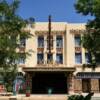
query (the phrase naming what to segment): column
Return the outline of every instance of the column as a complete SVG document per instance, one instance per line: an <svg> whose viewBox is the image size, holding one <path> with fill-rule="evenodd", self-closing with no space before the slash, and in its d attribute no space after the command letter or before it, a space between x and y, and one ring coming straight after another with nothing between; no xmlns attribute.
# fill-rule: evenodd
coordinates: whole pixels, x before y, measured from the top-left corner
<svg viewBox="0 0 100 100"><path fill-rule="evenodd" d="M56 34L53 35L53 41L54 39L53 44L53 51L54 49L53 56L53 60L54 62L52 63L56 63Z"/></svg>
<svg viewBox="0 0 100 100"><path fill-rule="evenodd" d="M44 36L44 64L47 64L47 36Z"/></svg>
<svg viewBox="0 0 100 100"><path fill-rule="evenodd" d="M30 93L32 90L32 75L29 73L27 73L26 76L26 87L30 86L28 87L30 87ZM27 89L27 88L26 88L26 89Z"/></svg>
<svg viewBox="0 0 100 100"><path fill-rule="evenodd" d="M82 93L82 79L76 79L75 77L74 82L74 92L77 93Z"/></svg>
<svg viewBox="0 0 100 100"><path fill-rule="evenodd" d="M69 94L73 94L74 92L74 78L73 73L69 73L67 81L68 86L67 84L68 92Z"/></svg>

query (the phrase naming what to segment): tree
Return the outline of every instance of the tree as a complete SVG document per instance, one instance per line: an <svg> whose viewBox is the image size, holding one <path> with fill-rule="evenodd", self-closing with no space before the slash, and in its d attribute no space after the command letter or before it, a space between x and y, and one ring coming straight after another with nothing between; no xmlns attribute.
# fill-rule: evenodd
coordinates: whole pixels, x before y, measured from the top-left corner
<svg viewBox="0 0 100 100"><path fill-rule="evenodd" d="M83 47L85 47L88 51L90 53L91 59L91 63L95 65L98 65L96 64L100 63L100 0L77 0L76 5L75 3L75 7L77 11L77 13L83 14L84 16L88 15L93 16L94 19L89 20L87 23L86 28L87 32L83 35L82 40Z"/></svg>
<svg viewBox="0 0 100 100"><path fill-rule="evenodd" d="M6 83L12 84L13 81L16 75L17 71L17 64L18 60L21 56L26 57L27 53L22 53L22 54L18 52L17 53L17 49L18 49L20 44L19 41L20 43L20 38L29 38L31 36L29 32L28 31L23 28L25 28L27 24L25 20L24 20L19 16L18 16L16 12L19 6L19 3L21 3L17 0L15 0L11 3L9 3L5 0L1 0L0 3L0 71L1 69L0 76L1 74L3 78L5 83L8 84Z"/></svg>

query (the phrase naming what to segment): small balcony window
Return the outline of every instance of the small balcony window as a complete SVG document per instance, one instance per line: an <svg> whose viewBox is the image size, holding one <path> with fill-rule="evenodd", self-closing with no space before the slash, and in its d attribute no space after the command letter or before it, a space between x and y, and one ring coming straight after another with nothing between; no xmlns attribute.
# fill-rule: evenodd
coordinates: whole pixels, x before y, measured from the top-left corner
<svg viewBox="0 0 100 100"><path fill-rule="evenodd" d="M59 64L63 64L63 54L56 54L56 62Z"/></svg>
<svg viewBox="0 0 100 100"><path fill-rule="evenodd" d="M88 64L91 62L91 57L90 53L85 53L85 63Z"/></svg>
<svg viewBox="0 0 100 100"><path fill-rule="evenodd" d="M25 47L26 45L26 40L23 36L23 38L20 38L20 47Z"/></svg>
<svg viewBox="0 0 100 100"><path fill-rule="evenodd" d="M41 54L37 54L37 64L43 64L44 62L44 56L41 52Z"/></svg>
<svg viewBox="0 0 100 100"><path fill-rule="evenodd" d="M79 36L75 36L75 47L80 47L81 45L81 37Z"/></svg>
<svg viewBox="0 0 100 100"><path fill-rule="evenodd" d="M56 39L56 47L58 48L62 48L63 46L63 40L62 36L57 36Z"/></svg>
<svg viewBox="0 0 100 100"><path fill-rule="evenodd" d="M82 57L81 53L75 53L75 63L77 64L81 64L82 62Z"/></svg>
<svg viewBox="0 0 100 100"><path fill-rule="evenodd" d="M53 63L53 54L47 54L47 61L48 65L49 63Z"/></svg>
<svg viewBox="0 0 100 100"><path fill-rule="evenodd" d="M24 57L20 57L19 60L19 64L25 64L25 58Z"/></svg>
<svg viewBox="0 0 100 100"><path fill-rule="evenodd" d="M38 39L38 48L43 48L44 46L44 37L43 36L39 36Z"/></svg>

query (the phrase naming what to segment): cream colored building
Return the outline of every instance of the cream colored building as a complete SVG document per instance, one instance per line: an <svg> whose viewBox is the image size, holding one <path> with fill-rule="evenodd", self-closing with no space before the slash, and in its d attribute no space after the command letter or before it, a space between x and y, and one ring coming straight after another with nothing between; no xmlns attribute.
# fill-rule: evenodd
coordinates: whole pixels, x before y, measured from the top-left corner
<svg viewBox="0 0 100 100"><path fill-rule="evenodd" d="M20 61L19 67L19 71L23 71L31 81L31 92L37 94L47 93L51 91L51 93L56 94L62 94L82 92L88 92L92 91L96 92L100 92L100 67L98 67L94 69L88 67L83 67L83 64L88 64L89 62L89 56L88 52L84 49L80 43L81 39L81 37L85 32L85 23L76 23L56 22L52 22L51 25L51 55L48 54L48 22L37 22L34 24L34 28L33 26L29 24L27 28L33 36L25 41L24 47L22 46L20 49L21 52L25 51L25 52L29 51L31 55L27 57L26 56L25 62L23 58ZM23 44L23 40L22 43Z"/></svg>

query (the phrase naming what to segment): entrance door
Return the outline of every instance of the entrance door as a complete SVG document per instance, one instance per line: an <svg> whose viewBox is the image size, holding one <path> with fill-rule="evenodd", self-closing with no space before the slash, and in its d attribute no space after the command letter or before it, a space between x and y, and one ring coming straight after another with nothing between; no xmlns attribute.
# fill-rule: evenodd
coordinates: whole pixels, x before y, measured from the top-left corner
<svg viewBox="0 0 100 100"><path fill-rule="evenodd" d="M67 83L67 79L64 74L65 73L55 73L57 72L54 73L50 72L52 73L47 73L43 72L45 73L36 73L32 80L32 93L35 94L48 94L50 92L52 94L63 94L67 93L67 86L66 81Z"/></svg>
<svg viewBox="0 0 100 100"><path fill-rule="evenodd" d="M86 92L87 93L91 91L91 86L90 79L82 79L82 88L83 92Z"/></svg>

